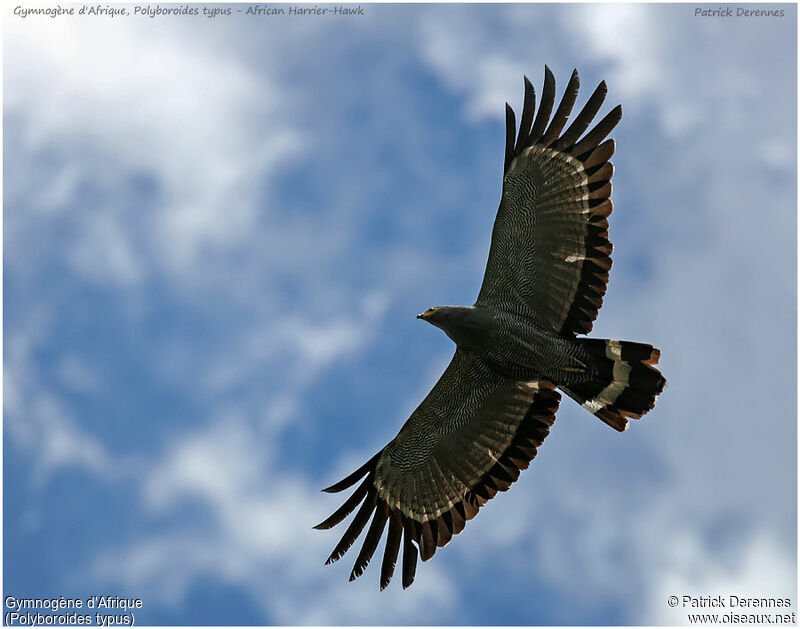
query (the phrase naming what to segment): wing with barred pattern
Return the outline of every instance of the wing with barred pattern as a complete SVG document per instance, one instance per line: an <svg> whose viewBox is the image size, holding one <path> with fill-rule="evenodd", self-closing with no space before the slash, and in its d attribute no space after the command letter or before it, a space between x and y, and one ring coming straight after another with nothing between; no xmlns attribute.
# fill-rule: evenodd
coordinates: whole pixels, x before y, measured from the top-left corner
<svg viewBox="0 0 800 629"><path fill-rule="evenodd" d="M403 548L402 580L404 589L414 581L418 548L423 561L430 559L437 548L446 545L496 492L507 490L534 457L553 423L561 396L548 381L519 382L500 376L478 358L458 349L441 378L391 442L363 466L325 491L339 492L363 480L340 508L315 528L328 529L339 523L360 505L359 510L326 563L338 560L353 544L371 519L363 545L351 573L351 580L361 575L374 554L388 522L388 532L381 570L381 590L387 586L392 576L401 544Z"/></svg>
<svg viewBox="0 0 800 629"><path fill-rule="evenodd" d="M545 79L541 103L534 121L535 94L530 82L525 78L525 98L520 126L517 133L514 111L507 104L507 132L503 194L493 230L490 251L483 283L475 305L493 305L529 316L543 327L564 336L589 333L601 306L612 262L607 219L612 209L610 181L614 166L608 161L614 151L614 141L605 139L622 117L621 106L615 107L587 133L583 135L602 105L607 90L604 82L600 83L570 126L562 133L578 94L579 75L574 71L554 116L550 117L555 98L555 81L549 69L545 67Z"/></svg>

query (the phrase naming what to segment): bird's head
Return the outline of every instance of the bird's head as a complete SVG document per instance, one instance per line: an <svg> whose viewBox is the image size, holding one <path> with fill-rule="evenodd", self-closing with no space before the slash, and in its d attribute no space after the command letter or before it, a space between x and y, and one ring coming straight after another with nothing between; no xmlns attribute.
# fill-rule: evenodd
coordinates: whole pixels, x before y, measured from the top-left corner
<svg viewBox="0 0 800 629"><path fill-rule="evenodd" d="M458 346L468 350L476 347L485 342L492 325L493 316L490 310L482 307L468 306L436 306L428 309L416 317L419 318L443 330Z"/></svg>
<svg viewBox="0 0 800 629"><path fill-rule="evenodd" d="M437 327L442 327L443 322L448 319L447 312L447 307L432 307L417 315L417 318L425 321Z"/></svg>
<svg viewBox="0 0 800 629"><path fill-rule="evenodd" d="M443 329L450 327L454 324L462 323L472 315L474 308L462 306L439 306L429 308L416 317Z"/></svg>
<svg viewBox="0 0 800 629"><path fill-rule="evenodd" d="M417 315L417 319L422 319L430 322L432 318L436 315L437 309L438 308L432 307L424 311L424 312Z"/></svg>

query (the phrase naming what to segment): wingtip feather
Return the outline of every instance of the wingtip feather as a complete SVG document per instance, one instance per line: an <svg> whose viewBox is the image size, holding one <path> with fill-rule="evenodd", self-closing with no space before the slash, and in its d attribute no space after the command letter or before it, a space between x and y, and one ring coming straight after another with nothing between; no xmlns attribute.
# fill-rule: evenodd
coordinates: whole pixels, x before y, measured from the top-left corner
<svg viewBox="0 0 800 629"><path fill-rule="evenodd" d="M324 489L322 491L326 493L338 493L350 487L360 480L373 469L383 451L381 450L360 467L343 479Z"/></svg>

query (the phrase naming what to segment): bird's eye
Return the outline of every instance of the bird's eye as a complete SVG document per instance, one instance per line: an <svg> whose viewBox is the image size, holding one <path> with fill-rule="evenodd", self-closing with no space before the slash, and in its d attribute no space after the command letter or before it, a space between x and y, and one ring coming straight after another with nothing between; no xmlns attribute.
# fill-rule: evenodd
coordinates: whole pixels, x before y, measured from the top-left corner
<svg viewBox="0 0 800 629"><path fill-rule="evenodd" d="M432 307L426 310L424 314L427 316L432 314L434 313L436 309Z"/></svg>

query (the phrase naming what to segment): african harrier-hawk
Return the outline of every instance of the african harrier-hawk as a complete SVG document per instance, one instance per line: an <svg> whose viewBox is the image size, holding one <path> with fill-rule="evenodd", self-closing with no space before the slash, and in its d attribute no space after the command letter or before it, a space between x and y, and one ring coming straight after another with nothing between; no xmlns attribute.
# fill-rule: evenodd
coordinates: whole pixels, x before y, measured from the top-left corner
<svg viewBox="0 0 800 629"><path fill-rule="evenodd" d="M546 66L542 100L534 119L535 91L526 77L522 119L517 134L514 111L506 104L507 133L502 197L494 226L483 284L475 305L434 307L417 316L444 330L457 346L453 359L435 386L389 444L355 472L324 491L339 492L364 479L344 504L316 528L329 529L362 505L326 563L338 560L350 547L373 517L350 578L360 577L375 552L388 520L388 532L379 585L387 587L403 544L402 587L413 583L418 550L424 562L456 535L498 491L506 491L535 456L554 421L561 390L616 430L625 431L629 417L638 418L651 409L667 382L654 366L661 352L649 345L632 342L575 337L589 332L601 306L611 264L607 217L611 212L613 139L604 140L622 117L619 105L584 135L606 96L606 85L602 81L569 127L562 133L578 94L579 80L575 70L554 115L555 80Z"/></svg>

